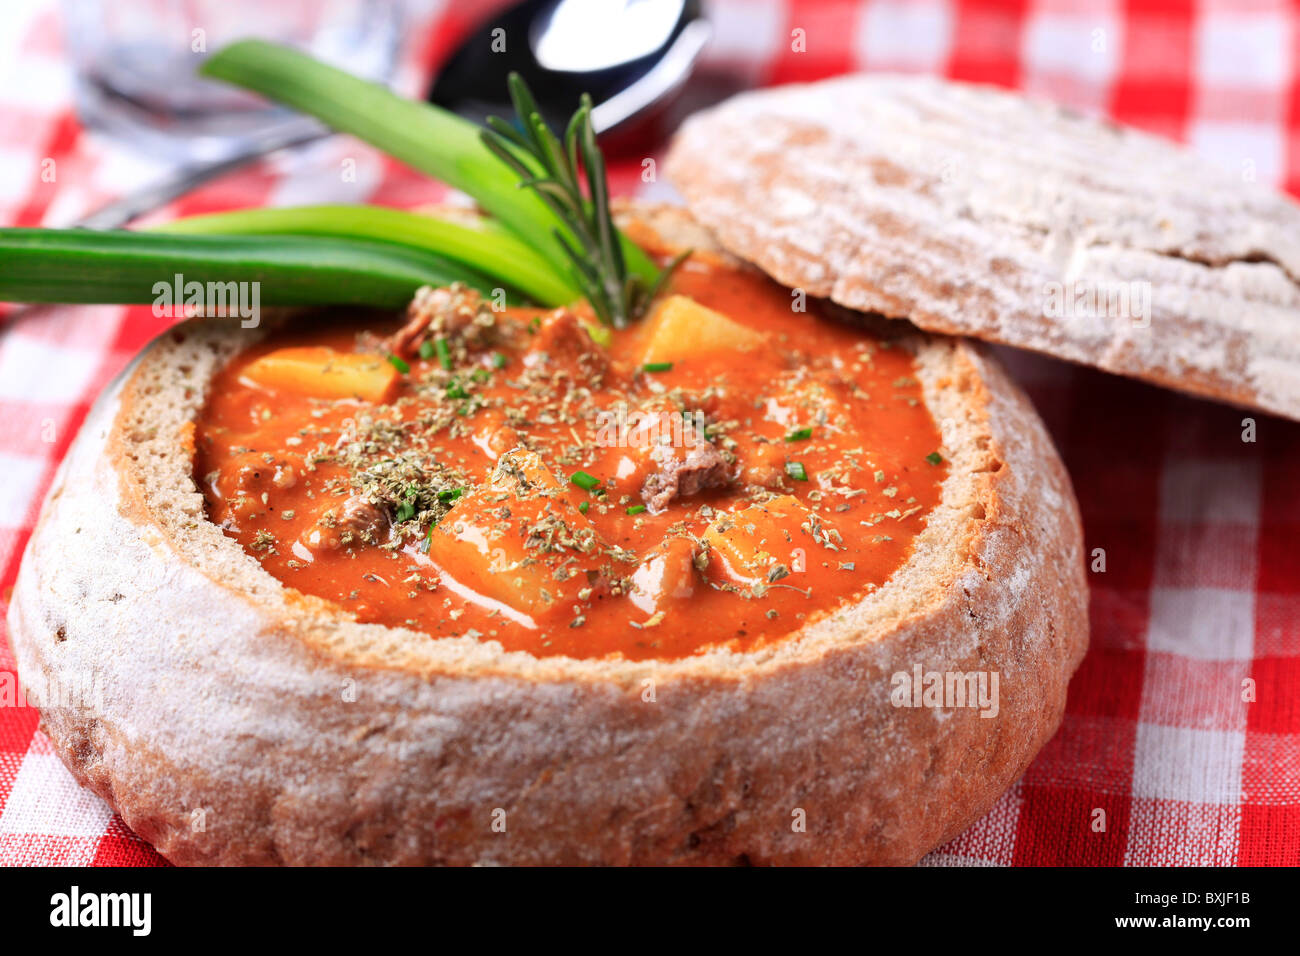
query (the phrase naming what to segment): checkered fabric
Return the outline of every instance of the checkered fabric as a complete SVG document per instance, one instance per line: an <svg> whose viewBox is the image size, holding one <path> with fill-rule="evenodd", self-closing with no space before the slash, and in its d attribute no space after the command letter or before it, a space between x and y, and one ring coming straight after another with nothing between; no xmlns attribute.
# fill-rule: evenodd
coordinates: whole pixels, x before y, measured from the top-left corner
<svg viewBox="0 0 1300 956"><path fill-rule="evenodd" d="M1006 361L1034 398L1066 460L1082 505L1090 562L1092 646L1072 685L1063 727L1022 779L975 826L925 859L927 864L1300 864L1300 444L1300 426L1004 349ZM717 35L686 105L738 87L815 79L851 70L922 71L1016 87L1184 141L1246 176L1300 190L1300 38L1300 10L1279 0L874 0L730 0L710 4ZM9 309L0 320L0 587L7 598L43 495L94 395L163 324L144 308ZM82 130L74 116L58 6L45 0L6 0L0 4L0 224L59 225L164 171L159 165ZM37 728L36 712L13 704L13 655L0 639L0 863L153 864L164 862L101 802L77 787ZM159 214L165 217L246 205L365 201L401 206L436 200L444 191L349 139L337 138L291 158L271 161L207 187ZM411 2L399 88L418 92L436 63L485 9L483 4ZM644 185L636 156L613 166L615 189L664 194L663 184ZM356 181L344 182L337 172L344 157L356 160ZM1255 442L1242 441L1246 417L1255 420Z"/></svg>

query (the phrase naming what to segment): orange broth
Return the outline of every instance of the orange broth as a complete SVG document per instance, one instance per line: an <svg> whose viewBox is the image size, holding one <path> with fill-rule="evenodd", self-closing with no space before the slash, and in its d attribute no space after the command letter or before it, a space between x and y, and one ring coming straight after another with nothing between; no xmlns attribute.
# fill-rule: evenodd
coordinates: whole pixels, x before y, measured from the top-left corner
<svg viewBox="0 0 1300 956"><path fill-rule="evenodd" d="M340 352L377 351L355 328L296 326L246 350L217 375L197 428L195 473L212 519L287 586L334 602L358 620L419 629L436 638L467 635L537 655L676 659L719 645L743 651L777 639L883 584L904 562L936 501L947 467L936 453L941 443L907 351L841 322L792 308L792 292L750 272L695 256L675 274L672 289L764 336L762 349L706 351L645 371L646 324L614 332L607 347L562 334L573 313L514 308L497 313L490 342L464 351L452 371L438 355L415 357L385 400L323 399L257 383L245 374L251 362L285 346L321 346ZM455 476L459 483L432 533L421 516L399 511L375 540L321 547L320 516L357 494L357 462L390 460L399 453ZM610 428L609 410L622 400L631 410L677 408L686 423L679 438L664 418L641 418L662 442L710 441L728 458L729 484L674 498L660 514L645 510L641 489L658 464L633 434ZM810 512L756 545L759 579L748 579L701 538L726 515L786 495ZM488 484L503 455L522 445L538 455L558 486L526 506ZM591 552L575 553L511 522L558 514L561 541L580 524ZM600 481L595 489L580 488L570 477L580 472ZM369 459L356 436L382 438ZM352 448L351 464L330 457L343 444ZM554 585L534 586L542 568Z"/></svg>

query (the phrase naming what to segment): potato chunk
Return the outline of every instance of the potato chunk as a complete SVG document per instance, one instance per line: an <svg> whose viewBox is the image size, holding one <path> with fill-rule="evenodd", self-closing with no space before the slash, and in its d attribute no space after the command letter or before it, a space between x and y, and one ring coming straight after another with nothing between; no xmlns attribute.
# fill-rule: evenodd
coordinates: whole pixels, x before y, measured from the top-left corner
<svg viewBox="0 0 1300 956"><path fill-rule="evenodd" d="M491 477L491 484L495 489L508 490L522 497L534 493L554 496L563 492L565 486L546 465L539 455L521 446L512 449L501 455Z"/></svg>
<svg viewBox="0 0 1300 956"><path fill-rule="evenodd" d="M311 346L276 349L251 362L244 370L244 377L263 387L326 399L357 398L372 402L382 402L400 377L397 369L380 355L341 352L325 347Z"/></svg>
<svg viewBox="0 0 1300 956"><path fill-rule="evenodd" d="M671 537L645 555L641 564L631 577L632 586L628 596L634 605L649 615L668 610L675 602L687 601L695 594L696 576L694 565L695 542L685 537Z"/></svg>
<svg viewBox="0 0 1300 956"><path fill-rule="evenodd" d="M712 577L747 586L771 584L787 575L802 571L811 559L810 550L834 546L840 536L814 512L792 496L784 495L719 516L703 533L702 540L709 545L708 573Z"/></svg>
<svg viewBox="0 0 1300 956"><path fill-rule="evenodd" d="M647 325L647 338L642 357L644 363L669 362L686 359L691 356L714 351L755 349L764 345L767 339L761 334L683 295L671 295L664 299L649 319Z"/></svg>
<svg viewBox="0 0 1300 956"><path fill-rule="evenodd" d="M463 496L438 524L430 538L429 556L442 570L468 589L538 620L571 613L581 591L600 586L598 570L605 545L590 522L564 494L564 487L535 453L516 448L502 456L490 485Z"/></svg>

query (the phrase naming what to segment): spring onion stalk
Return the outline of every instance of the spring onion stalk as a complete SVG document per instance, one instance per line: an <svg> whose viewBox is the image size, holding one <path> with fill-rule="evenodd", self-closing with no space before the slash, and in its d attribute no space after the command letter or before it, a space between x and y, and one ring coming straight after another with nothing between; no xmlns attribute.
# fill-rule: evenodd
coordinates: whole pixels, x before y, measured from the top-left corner
<svg viewBox="0 0 1300 956"><path fill-rule="evenodd" d="M501 283L449 259L395 244L330 237L178 235L62 229L0 228L0 301L42 303L157 303L160 285L173 286L179 276L182 283L256 283L261 305L358 305L395 308L406 305L420 285L442 286L459 281L487 293Z"/></svg>
<svg viewBox="0 0 1300 956"><path fill-rule="evenodd" d="M546 260L499 225L485 220L472 225L383 207L339 205L324 205L288 208L261 208L188 217L152 227L153 231L189 235L313 235L380 240L412 247L457 261L513 287L540 305L557 306L570 304L582 296L582 291L554 270Z"/></svg>
<svg viewBox="0 0 1300 956"><path fill-rule="evenodd" d="M330 128L356 136L415 169L422 171L473 197L479 205L550 262L559 275L569 276L573 267L563 248L565 227L534 192L521 188L520 178L483 145L479 126L430 104L405 99L377 84L365 81L290 48L257 40L241 40L215 52L200 68L204 75L244 88L319 119ZM618 235L629 271L641 276L647 287L655 284L660 272L640 247Z"/></svg>

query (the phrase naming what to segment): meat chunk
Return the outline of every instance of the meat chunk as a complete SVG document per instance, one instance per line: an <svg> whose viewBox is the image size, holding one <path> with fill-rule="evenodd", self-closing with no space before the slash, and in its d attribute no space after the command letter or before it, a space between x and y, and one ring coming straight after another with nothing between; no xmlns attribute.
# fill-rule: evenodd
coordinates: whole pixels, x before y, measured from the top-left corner
<svg viewBox="0 0 1300 956"><path fill-rule="evenodd" d="M607 354L593 341L577 315L565 308L558 308L542 317L533 334L524 362L529 367L554 367L558 365L579 369L584 375L595 377L604 372L607 366Z"/></svg>
<svg viewBox="0 0 1300 956"><path fill-rule="evenodd" d="M306 535L306 543L312 547L323 547L333 550L349 547L362 543L378 543L380 535L388 528L390 521L387 512L378 505L355 496L346 500L341 509L341 514L336 517L330 512L314 525Z"/></svg>
<svg viewBox="0 0 1300 956"><path fill-rule="evenodd" d="M408 358L417 353L423 341L441 338L455 339L471 344L480 338L494 323L493 313L478 291L458 283L444 288L422 287L417 292L407 310L407 323L387 341L387 348L391 353L400 357Z"/></svg>
<svg viewBox="0 0 1300 956"><path fill-rule="evenodd" d="M647 478L641 490L642 499L651 513L660 513L676 498L694 495L705 489L725 486L733 480L728 462L713 444L704 442L692 445L683 455L661 456L655 451L660 460L660 468Z"/></svg>

